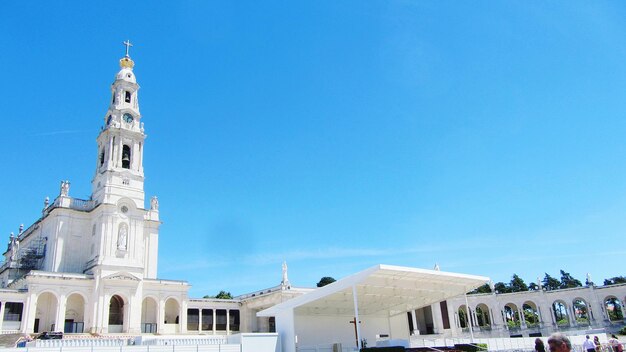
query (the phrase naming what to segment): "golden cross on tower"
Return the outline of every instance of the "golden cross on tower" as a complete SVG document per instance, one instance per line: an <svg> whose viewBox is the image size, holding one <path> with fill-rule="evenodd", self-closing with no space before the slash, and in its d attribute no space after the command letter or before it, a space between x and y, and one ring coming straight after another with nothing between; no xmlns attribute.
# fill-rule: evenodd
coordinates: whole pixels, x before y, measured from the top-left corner
<svg viewBox="0 0 626 352"><path fill-rule="evenodd" d="M126 41L122 43L126 46L126 53L125 57L129 57L129 48L133 46L130 42L129 40Z"/></svg>

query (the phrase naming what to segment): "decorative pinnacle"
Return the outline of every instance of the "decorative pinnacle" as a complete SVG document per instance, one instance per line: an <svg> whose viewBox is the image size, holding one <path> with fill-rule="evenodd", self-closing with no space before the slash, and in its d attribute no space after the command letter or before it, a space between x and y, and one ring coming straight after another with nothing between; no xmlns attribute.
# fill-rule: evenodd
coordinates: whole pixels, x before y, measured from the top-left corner
<svg viewBox="0 0 626 352"><path fill-rule="evenodd" d="M126 46L126 52L125 57L130 57L129 54L129 48L133 46L130 42L129 40L126 41L122 43Z"/></svg>
<svg viewBox="0 0 626 352"><path fill-rule="evenodd" d="M134 66L134 61L130 58L129 53L129 48L133 46L128 39L127 41L123 42L126 48L126 52L125 57L123 57L120 61L120 67L123 68L128 68L132 69Z"/></svg>

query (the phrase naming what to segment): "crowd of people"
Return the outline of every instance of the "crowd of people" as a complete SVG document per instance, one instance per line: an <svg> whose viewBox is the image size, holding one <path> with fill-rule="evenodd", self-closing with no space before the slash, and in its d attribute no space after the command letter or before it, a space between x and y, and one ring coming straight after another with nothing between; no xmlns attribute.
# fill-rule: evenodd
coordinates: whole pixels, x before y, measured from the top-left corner
<svg viewBox="0 0 626 352"><path fill-rule="evenodd" d="M594 336L593 340L591 340L589 335L586 336L586 339L583 343L582 348L583 352L623 352L623 346L615 334L613 334L606 344L602 344L597 336ZM572 345L570 340L564 333L553 333L548 339L548 348L549 352L572 352ZM535 340L535 352L547 352L543 341L540 337Z"/></svg>

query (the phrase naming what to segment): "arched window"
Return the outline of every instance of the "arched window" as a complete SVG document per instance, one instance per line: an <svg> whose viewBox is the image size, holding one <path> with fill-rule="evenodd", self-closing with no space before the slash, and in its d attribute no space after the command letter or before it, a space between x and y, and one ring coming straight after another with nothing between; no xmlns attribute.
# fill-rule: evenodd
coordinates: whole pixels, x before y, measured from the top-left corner
<svg viewBox="0 0 626 352"><path fill-rule="evenodd" d="M122 168L129 169L130 169L131 159L131 151L130 146L126 145L123 146L122 157Z"/></svg>
<svg viewBox="0 0 626 352"><path fill-rule="evenodd" d="M102 149L100 153L99 159L100 161L100 165L101 167L104 163L104 159L105 157L104 149Z"/></svg>
<svg viewBox="0 0 626 352"><path fill-rule="evenodd" d="M127 91L125 91L125 101L126 103L130 103L131 101L131 92Z"/></svg>

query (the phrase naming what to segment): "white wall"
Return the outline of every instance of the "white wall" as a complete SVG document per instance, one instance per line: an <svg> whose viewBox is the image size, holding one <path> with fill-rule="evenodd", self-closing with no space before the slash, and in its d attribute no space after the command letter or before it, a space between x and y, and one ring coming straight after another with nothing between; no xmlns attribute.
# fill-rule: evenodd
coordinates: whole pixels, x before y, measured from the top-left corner
<svg viewBox="0 0 626 352"><path fill-rule="evenodd" d="M354 327L350 322L354 316L310 316L296 315L295 319L296 333L298 337L298 346L308 346L337 343L341 343L345 346L356 346ZM370 346L374 344L376 339L377 334L391 334L390 327L390 322L387 317L373 316L359 316L361 323L360 327L361 331L361 338L365 338ZM408 330L408 324L405 322L406 329Z"/></svg>

